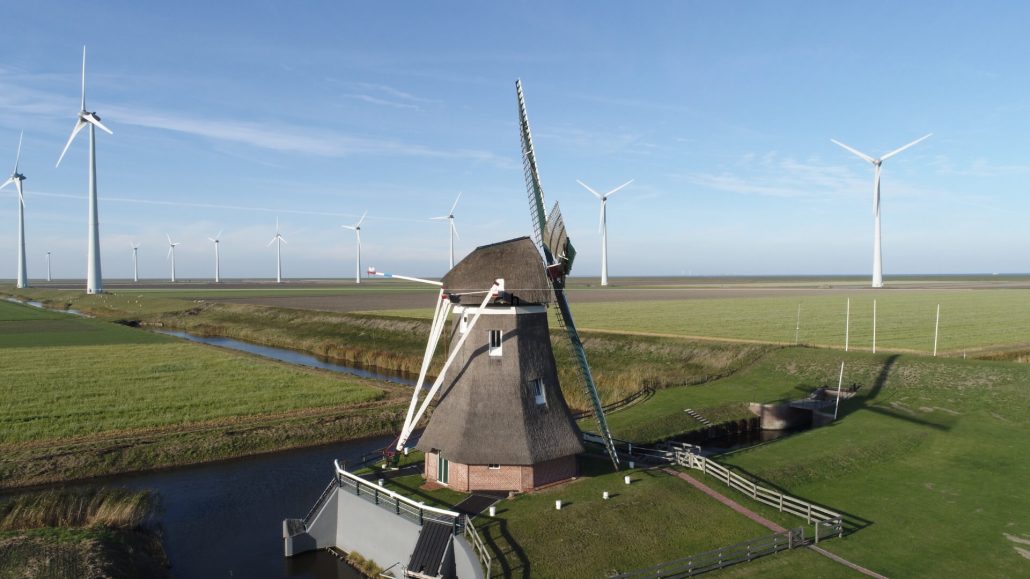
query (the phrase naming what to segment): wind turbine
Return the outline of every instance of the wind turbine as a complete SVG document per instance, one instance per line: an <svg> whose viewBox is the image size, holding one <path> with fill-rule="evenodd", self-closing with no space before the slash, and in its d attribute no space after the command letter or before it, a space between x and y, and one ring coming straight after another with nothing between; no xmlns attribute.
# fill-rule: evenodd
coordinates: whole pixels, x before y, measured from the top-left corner
<svg viewBox="0 0 1030 579"><path fill-rule="evenodd" d="M47 250L46 255L47 281L49 282L52 281L51 268L51 252Z"/></svg>
<svg viewBox="0 0 1030 579"><path fill-rule="evenodd" d="M10 184L14 184L16 188L19 202L18 207L18 251L17 288L28 288L25 246L24 217L24 209L23 182L26 177L19 172L20 157L23 137L22 131L19 141L15 165L12 174L7 181L0 185L0 190L4 189Z"/></svg>
<svg viewBox="0 0 1030 579"><path fill-rule="evenodd" d="M455 218L454 211L461 197L462 193L459 193L447 216L432 217L431 220L448 221L449 223L449 269L453 269L454 265L454 240L456 237L460 240L454 221Z"/></svg>
<svg viewBox="0 0 1030 579"><path fill-rule="evenodd" d="M219 251L220 237L223 231L219 231L219 232L216 236L207 238L214 244L215 252L215 272L214 279L215 283L220 283L220 262Z"/></svg>
<svg viewBox="0 0 1030 579"><path fill-rule="evenodd" d="M131 245L133 253L133 281L138 283L138 249L140 245L134 242L131 242Z"/></svg>
<svg viewBox="0 0 1030 579"><path fill-rule="evenodd" d="M361 236L360 238L361 225L367 215L367 211L365 211L357 223L353 226L343 225L340 227L354 231L356 236L356 266L355 283L360 285L361 261Z"/></svg>
<svg viewBox="0 0 1030 579"><path fill-rule="evenodd" d="M99 236L96 177L95 136L95 128L99 128L112 135L114 133L101 123L100 117L94 112L87 112L85 101L85 77L86 49L84 45L83 50L81 107L76 123L68 140L57 162L58 166L73 141L83 128L89 126L89 146L88 235L87 294L103 293Z"/></svg>
<svg viewBox="0 0 1030 579"><path fill-rule="evenodd" d="M277 217L276 222L276 231L275 235L272 239L266 246L271 246L272 243L276 243L277 274L277 283L282 283L281 268L281 243L287 243L280 233L279 228L279 222Z"/></svg>
<svg viewBox="0 0 1030 579"><path fill-rule="evenodd" d="M599 231L601 235L602 266L601 277L601 286L608 286L607 238L606 213L606 207L608 199L617 192L632 183L635 180L631 180L602 195L578 179L578 183L600 200Z"/></svg>
<svg viewBox="0 0 1030 579"><path fill-rule="evenodd" d="M175 242L173 243L169 235L165 234L168 240L169 250L166 259L171 258L171 282L176 282L175 269L175 255L174 250L177 245L181 244L181 242Z"/></svg>
<svg viewBox="0 0 1030 579"><path fill-rule="evenodd" d="M931 133L901 147L882 155L875 159L843 143L834 139L830 141L875 166L874 167L873 209L874 219L874 238L873 261L872 288L883 288L882 273L881 230L880 217L880 182L882 162L930 137Z"/></svg>

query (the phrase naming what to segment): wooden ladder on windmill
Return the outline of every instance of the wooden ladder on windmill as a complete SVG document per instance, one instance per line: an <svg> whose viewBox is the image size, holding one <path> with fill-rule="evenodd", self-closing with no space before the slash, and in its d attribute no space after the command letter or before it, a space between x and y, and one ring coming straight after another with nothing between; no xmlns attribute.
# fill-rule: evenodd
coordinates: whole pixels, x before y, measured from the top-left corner
<svg viewBox="0 0 1030 579"><path fill-rule="evenodd" d="M520 79L516 84L525 179L535 240L544 256L548 276L559 312L559 324L565 329L578 364L583 381L592 404L600 435L615 468L619 469L619 458L606 421L603 409L581 339L576 328L564 289L566 277L570 271L576 252L567 235L558 203L553 206L550 214L545 214L544 196L538 170L521 83Z"/></svg>

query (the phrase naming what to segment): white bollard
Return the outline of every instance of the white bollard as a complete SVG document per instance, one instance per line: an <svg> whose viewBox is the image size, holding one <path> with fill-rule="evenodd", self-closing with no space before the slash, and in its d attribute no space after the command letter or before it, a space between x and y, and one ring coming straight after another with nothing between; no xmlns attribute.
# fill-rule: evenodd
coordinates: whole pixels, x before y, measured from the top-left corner
<svg viewBox="0 0 1030 579"><path fill-rule="evenodd" d="M496 515L496 507L494 506L490 506L489 509L489 516L491 517L495 517Z"/></svg>
<svg viewBox="0 0 1030 579"><path fill-rule="evenodd" d="M631 483L631 478L628 474L624 477L624 481L626 485L630 485Z"/></svg>
<svg viewBox="0 0 1030 579"><path fill-rule="evenodd" d="M403 454L404 456L408 456L409 452L409 448L408 447L404 447L403 450Z"/></svg>
<svg viewBox="0 0 1030 579"><path fill-rule="evenodd" d="M635 461L629 461L628 464L629 469L635 469Z"/></svg>
<svg viewBox="0 0 1030 579"><path fill-rule="evenodd" d="M604 491L602 496L604 500L608 500L610 498L609 493L608 491Z"/></svg>
<svg viewBox="0 0 1030 579"><path fill-rule="evenodd" d="M561 510L562 506L562 501L560 500L556 500L555 502L555 506L556 510Z"/></svg>

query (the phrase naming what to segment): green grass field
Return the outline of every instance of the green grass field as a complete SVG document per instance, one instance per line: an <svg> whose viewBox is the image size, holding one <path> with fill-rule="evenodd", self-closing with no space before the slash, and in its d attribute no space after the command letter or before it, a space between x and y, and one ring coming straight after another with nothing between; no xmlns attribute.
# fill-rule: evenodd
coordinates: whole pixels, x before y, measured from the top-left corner
<svg viewBox="0 0 1030 579"><path fill-rule="evenodd" d="M646 402L608 416L615 435L636 431L658 438L676 431L664 417L678 415L684 406L697 408L753 399L766 400L790 398L820 384L835 382L839 362L846 359L845 382L863 385L857 397L842 404L842 418L833 424L727 456L724 461L792 494L827 505L846 514L857 530L843 540L828 542L825 548L889 576L1021 576L1027 572L1026 541L1030 541L1030 496L1025 491L1025 482L1030 479L1030 425L1026 418L1030 403L1030 365L906 355L876 355L790 347L772 352L751 367L724 380L700 386L668 389ZM735 574L750 574L740 567ZM755 510L768 514L760 504Z"/></svg>
<svg viewBox="0 0 1030 579"><path fill-rule="evenodd" d="M654 301L644 299L622 302L576 303L573 292L570 297L577 326L581 329L677 336L759 341L786 344L794 344L798 308L801 304L799 343L844 348L847 296L826 296L758 298L753 297ZM868 351L872 346L873 299L877 302L877 350L932 352L937 303L941 305L938 352L953 354L1003 346L1030 346L1030 290L1014 289L938 290L899 290L877 291L855 289L851 298L850 334L849 347ZM377 311L377 315L429 318L432 311L418 310Z"/></svg>
<svg viewBox="0 0 1030 579"><path fill-rule="evenodd" d="M0 348L19 348L41 346L51 347L64 346L116 344L157 344L170 342L168 337L99 321L81 318L4 301L0 301Z"/></svg>

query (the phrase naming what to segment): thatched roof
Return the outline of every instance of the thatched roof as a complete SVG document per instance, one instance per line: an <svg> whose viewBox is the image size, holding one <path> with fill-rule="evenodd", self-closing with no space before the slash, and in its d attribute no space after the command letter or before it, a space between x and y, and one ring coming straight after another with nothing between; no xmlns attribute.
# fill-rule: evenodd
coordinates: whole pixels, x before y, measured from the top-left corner
<svg viewBox="0 0 1030 579"><path fill-rule="evenodd" d="M458 357L447 373L439 402L416 448L425 451L438 450L448 460L465 464L531 465L583 452L580 431L572 418L561 392L550 342L546 312L512 315L486 315L481 317ZM489 329L503 329L503 357L490 357L484 339ZM537 405L532 381L535 377L543 380L546 393L546 405ZM452 334L453 344L460 334Z"/></svg>
<svg viewBox="0 0 1030 579"><path fill-rule="evenodd" d="M483 300L483 292L492 287L495 279L501 278L505 279L505 290L523 304L534 303L548 303L551 299L550 284L546 276L542 257L535 244L526 236L479 247L457 264L442 279L444 289L465 305L478 304Z"/></svg>

